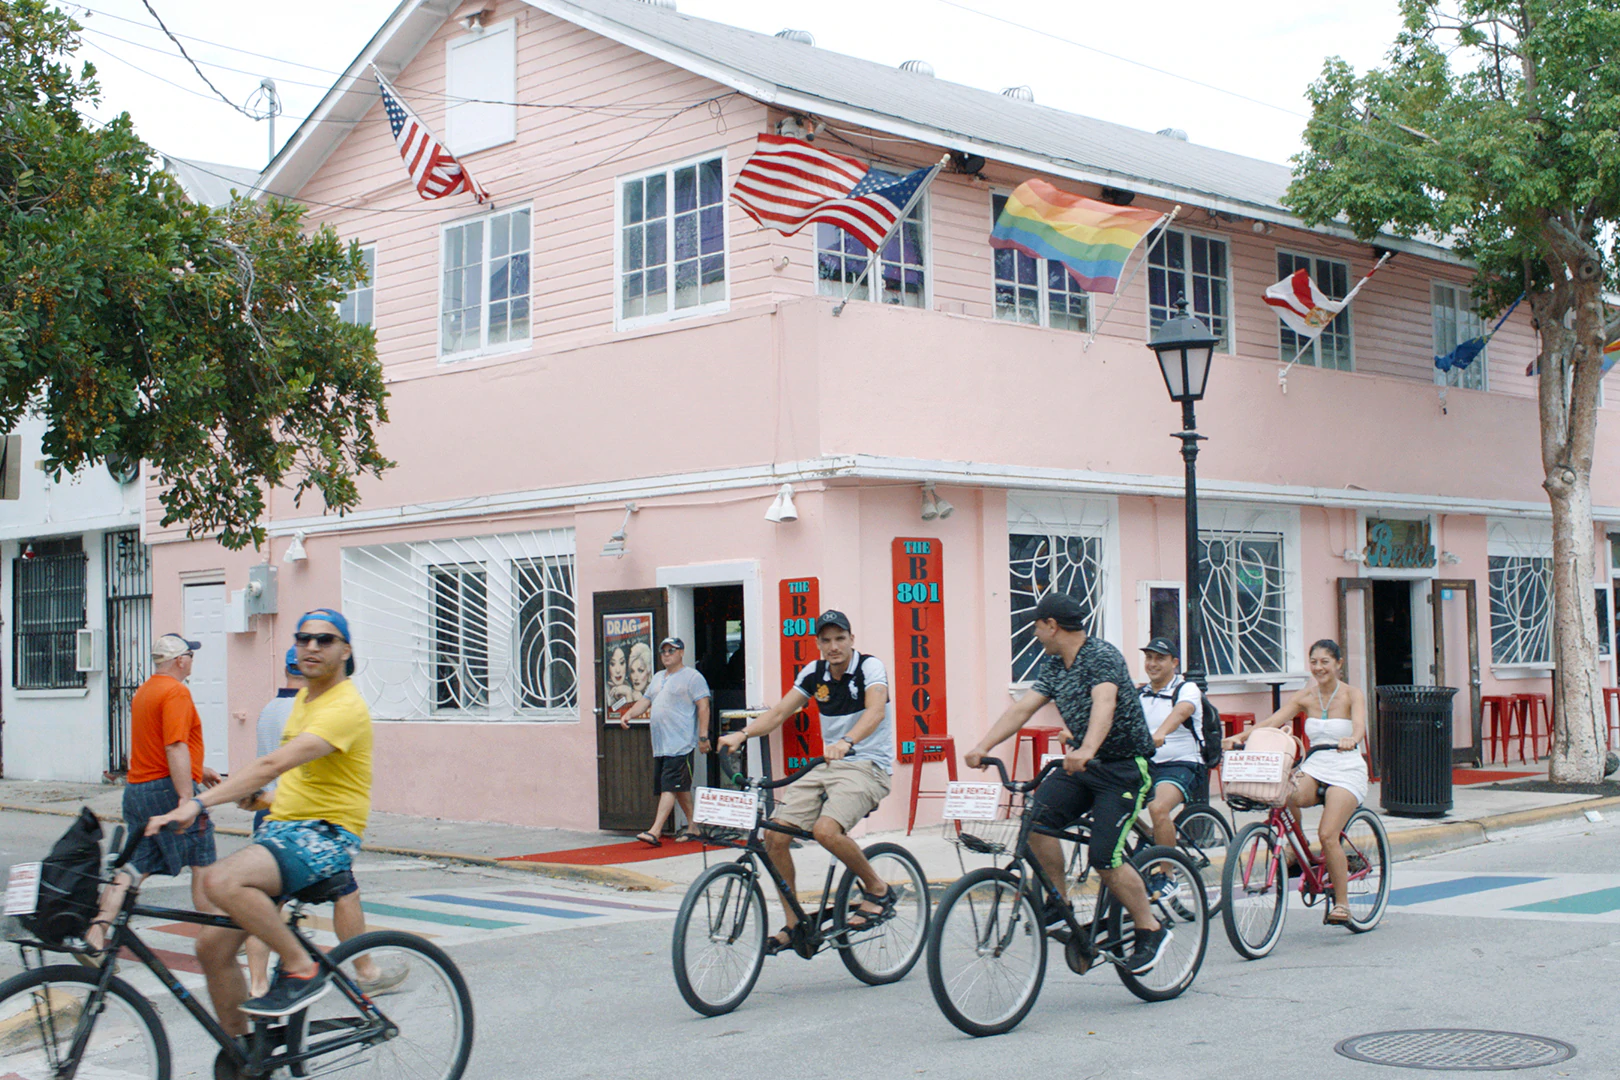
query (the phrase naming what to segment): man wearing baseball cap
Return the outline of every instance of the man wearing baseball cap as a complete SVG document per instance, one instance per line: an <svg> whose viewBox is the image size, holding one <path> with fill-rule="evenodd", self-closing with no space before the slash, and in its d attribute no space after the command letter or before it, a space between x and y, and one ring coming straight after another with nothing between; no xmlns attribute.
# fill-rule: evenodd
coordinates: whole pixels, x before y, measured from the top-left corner
<svg viewBox="0 0 1620 1080"><path fill-rule="evenodd" d="M1202 717L1203 696L1196 684L1179 677L1179 651L1167 637L1157 635L1141 648L1148 680L1139 687L1139 697L1145 718L1157 749L1150 766L1154 786L1149 807L1156 844L1177 847L1176 811L1182 804L1204 799L1208 775L1203 759L1198 724Z"/></svg>
<svg viewBox="0 0 1620 1080"><path fill-rule="evenodd" d="M889 702L886 670L878 658L856 652L850 619L840 611L828 610L816 619L817 642L822 659L805 666L781 701L741 730L721 737L720 748L735 751L751 737L769 734L814 700L820 715L825 762L781 791L773 821L806 830L860 879L859 902L849 924L852 929L865 929L890 919L897 909L899 894L876 871L848 832L878 805L889 790L894 757L894 714ZM766 831L767 851L791 892L797 879L788 834ZM783 897L786 925L766 942L768 954L793 947L801 936L794 913Z"/></svg>
<svg viewBox="0 0 1620 1080"><path fill-rule="evenodd" d="M659 658L663 666L650 680L644 696L632 704L620 718L620 728L628 728L631 720L650 713L650 730L654 763L654 792L658 800L653 822L647 831L637 834L636 839L655 848L662 845L660 836L677 802L686 818L688 831L676 838L680 841L698 839L690 830L693 810L691 754L694 750L709 751L712 695L705 678L694 668L684 665L684 643L679 637L667 637L659 644Z"/></svg>

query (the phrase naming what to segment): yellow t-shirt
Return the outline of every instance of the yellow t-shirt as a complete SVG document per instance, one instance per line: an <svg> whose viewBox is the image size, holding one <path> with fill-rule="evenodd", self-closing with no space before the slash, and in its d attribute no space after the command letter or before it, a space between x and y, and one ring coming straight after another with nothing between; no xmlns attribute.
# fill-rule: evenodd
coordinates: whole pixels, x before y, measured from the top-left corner
<svg viewBox="0 0 1620 1080"><path fill-rule="evenodd" d="M325 820L363 836L367 824L371 802L373 734L371 717L365 701L352 682L346 679L310 703L307 688L299 690L282 734L283 744L306 732L316 735L334 747L336 751L292 769L279 778L268 820L278 821Z"/></svg>

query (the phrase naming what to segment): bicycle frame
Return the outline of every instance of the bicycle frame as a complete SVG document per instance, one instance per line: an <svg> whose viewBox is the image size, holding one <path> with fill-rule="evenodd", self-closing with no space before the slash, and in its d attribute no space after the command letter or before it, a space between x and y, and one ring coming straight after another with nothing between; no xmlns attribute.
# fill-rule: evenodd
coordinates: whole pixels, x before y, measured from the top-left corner
<svg viewBox="0 0 1620 1080"><path fill-rule="evenodd" d="M1298 890L1306 903L1311 905L1317 895L1331 895L1332 889L1324 855L1312 852L1299 817L1290 806L1268 808L1267 826L1289 849L1296 865L1301 868ZM1362 857L1364 862L1371 863L1347 838L1343 838L1347 858L1352 854ZM1370 867L1347 873L1346 883L1365 877L1370 871ZM1269 876L1275 871L1268 871L1268 888L1275 883ZM1244 871L1252 870L1252 866L1245 866Z"/></svg>

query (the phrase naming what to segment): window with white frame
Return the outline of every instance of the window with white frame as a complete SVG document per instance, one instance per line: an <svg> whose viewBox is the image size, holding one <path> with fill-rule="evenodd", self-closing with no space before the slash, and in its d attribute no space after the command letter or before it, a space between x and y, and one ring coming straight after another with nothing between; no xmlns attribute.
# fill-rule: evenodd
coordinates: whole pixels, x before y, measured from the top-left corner
<svg viewBox="0 0 1620 1080"><path fill-rule="evenodd" d="M1148 256L1148 277L1150 332L1173 316L1178 298L1186 297L1189 312L1202 320L1221 341L1220 351L1231 351L1229 296L1229 258L1227 242L1223 239L1174 230L1167 230L1153 243Z"/></svg>
<svg viewBox="0 0 1620 1080"><path fill-rule="evenodd" d="M1347 308L1336 315L1314 342L1297 334L1279 319L1280 357L1285 364L1297 358L1301 364L1335 370L1353 371L1351 313ZM1283 251L1277 251L1277 266L1280 281L1302 269L1306 270L1316 285L1329 299L1341 300L1350 292L1349 266L1344 262Z"/></svg>
<svg viewBox="0 0 1620 1080"><path fill-rule="evenodd" d="M1475 310L1470 290L1466 286L1434 281L1431 291L1434 357L1445 357L1463 343L1482 336L1485 331L1483 322ZM1487 389L1488 373L1488 345L1472 361L1467 367L1435 372L1435 382L1439 385L1481 390Z"/></svg>
<svg viewBox="0 0 1620 1080"><path fill-rule="evenodd" d="M471 33L454 36L446 42L446 107L444 127L446 145L454 154L462 156L516 140L517 102L516 77L516 21L510 19Z"/></svg>
<svg viewBox="0 0 1620 1080"><path fill-rule="evenodd" d="M1084 332L1089 328L1090 299L1061 262L1031 256L1013 249L994 249L993 254L994 292L994 317L998 320ZM991 222L998 220L1008 197L1004 194L991 194Z"/></svg>
<svg viewBox="0 0 1620 1080"><path fill-rule="evenodd" d="M1067 498L1015 493L1008 500L1010 630L1012 655L1011 682L1032 682L1044 651L1034 637L1034 608L1041 597L1051 592L1064 592L1077 600L1084 611L1087 633L1105 639L1118 624L1117 597L1117 515L1112 500Z"/></svg>
<svg viewBox="0 0 1620 1080"><path fill-rule="evenodd" d="M530 267L530 209L525 207L446 226L441 236L442 268L440 357L469 355L488 350L501 350L528 342L531 335Z"/></svg>
<svg viewBox="0 0 1620 1080"><path fill-rule="evenodd" d="M694 314L720 309L727 301L724 171L723 158L715 156L620 181L619 273L618 318L625 323L682 313Z"/></svg>
<svg viewBox="0 0 1620 1080"><path fill-rule="evenodd" d="M342 569L344 606L356 633L368 641L354 677L377 718L395 720L577 720L578 700L576 597L572 530L564 529L344 548Z"/></svg>
<svg viewBox="0 0 1620 1080"><path fill-rule="evenodd" d="M816 223L816 250L818 289L819 294L918 308L927 307L926 230L926 193L912 207L896 232L889 237L878 256L877 266L863 277L871 252L850 233L832 224L821 222ZM860 286L850 293L858 280Z"/></svg>
<svg viewBox="0 0 1620 1080"><path fill-rule="evenodd" d="M1488 523L1487 545L1492 664L1505 667L1549 667L1552 662L1552 611L1553 599L1551 523L1513 520L1493 520Z"/></svg>
<svg viewBox="0 0 1620 1080"><path fill-rule="evenodd" d="M361 256L365 271L365 281L348 290L339 304L339 317L345 322L356 325L373 326L374 310L375 263L376 246L368 246L361 249Z"/></svg>
<svg viewBox="0 0 1620 1080"><path fill-rule="evenodd" d="M1281 675L1291 670L1299 651L1297 576L1298 553L1297 520L1285 512L1234 507L1200 510L1199 567L1205 668L1210 676L1256 677Z"/></svg>

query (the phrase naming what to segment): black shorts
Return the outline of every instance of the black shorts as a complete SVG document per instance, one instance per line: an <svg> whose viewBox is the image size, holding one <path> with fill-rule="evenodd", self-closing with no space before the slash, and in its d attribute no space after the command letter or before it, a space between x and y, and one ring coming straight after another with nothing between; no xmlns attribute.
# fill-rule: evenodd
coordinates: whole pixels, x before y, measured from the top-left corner
<svg viewBox="0 0 1620 1080"><path fill-rule="evenodd" d="M1208 770L1202 765L1188 760L1162 763L1154 762L1150 765L1152 780L1155 787L1161 784L1172 784L1182 792L1185 803L1207 801Z"/></svg>
<svg viewBox="0 0 1620 1080"><path fill-rule="evenodd" d="M653 784L655 794L690 791L692 787L692 775L690 755L677 755L673 756L655 756Z"/></svg>
<svg viewBox="0 0 1620 1080"><path fill-rule="evenodd" d="M1140 811L1151 787L1148 758L1134 757L1126 760L1107 762L1093 760L1083 772L1056 771L1044 780L1034 795L1036 824L1052 830L1065 829L1089 812L1091 816L1089 865L1102 869L1112 869L1122 865L1128 827Z"/></svg>

